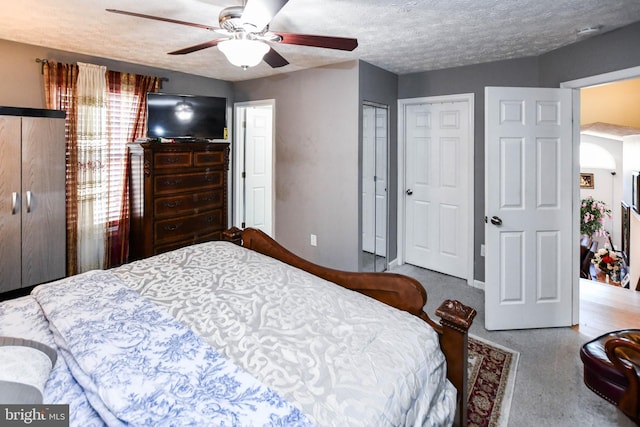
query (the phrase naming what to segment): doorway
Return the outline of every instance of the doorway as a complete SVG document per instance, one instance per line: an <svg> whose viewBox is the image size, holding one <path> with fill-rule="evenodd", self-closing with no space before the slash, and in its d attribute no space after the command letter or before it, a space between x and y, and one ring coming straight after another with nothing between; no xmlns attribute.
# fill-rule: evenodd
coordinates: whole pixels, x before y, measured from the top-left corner
<svg viewBox="0 0 640 427"><path fill-rule="evenodd" d="M632 135L640 135L640 116L636 113L640 107L640 78L636 78L583 88L580 89L580 172L581 176L594 177L588 185L580 185L580 199L591 196L596 200L604 201L612 212L612 218L605 221L604 228L610 235L616 250L623 250L621 200L631 206L631 173L640 169L640 162L634 149L636 144ZM607 239L596 238L601 246Z"/></svg>
<svg viewBox="0 0 640 427"><path fill-rule="evenodd" d="M274 158L275 100L265 100L240 103L234 104L235 134L233 151L234 161L234 224L242 228L250 227L259 229L272 237L274 236Z"/></svg>
<svg viewBox="0 0 640 427"><path fill-rule="evenodd" d="M389 136L388 106L368 102L364 102L362 108L362 140L363 138L361 183L362 189L362 271L379 272L387 270L387 229L387 217L388 201L387 197L388 175L388 145Z"/></svg>
<svg viewBox="0 0 640 427"><path fill-rule="evenodd" d="M398 199L398 264L408 263L467 280L468 285L473 285L473 165L474 150L473 127L474 94L450 95L399 100L398 173L399 178Z"/></svg>
<svg viewBox="0 0 640 427"><path fill-rule="evenodd" d="M579 92L583 88L636 78L640 77L640 66L627 69L621 70L574 80L562 83L560 87L573 89L577 96L573 96L574 102L574 117L580 117L580 99ZM573 276L577 278L573 282L575 296L573 299L573 323L578 325L579 321L580 301L580 284L578 268L576 264ZM574 152L577 157L579 152L580 130L580 121L576 120L574 124ZM579 159L574 158L574 170L577 182ZM579 221L579 209L574 210L574 221L576 228ZM578 206L579 198L579 189L576 185L576 193L574 197L575 206ZM576 230L574 240L578 242L578 230ZM576 245L575 251L580 250ZM574 259L579 258L575 255Z"/></svg>

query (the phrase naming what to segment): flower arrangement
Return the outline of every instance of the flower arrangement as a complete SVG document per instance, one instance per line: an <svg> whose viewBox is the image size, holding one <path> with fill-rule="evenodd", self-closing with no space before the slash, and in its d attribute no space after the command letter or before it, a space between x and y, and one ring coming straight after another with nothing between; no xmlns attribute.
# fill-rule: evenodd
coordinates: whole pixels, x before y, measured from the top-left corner
<svg viewBox="0 0 640 427"><path fill-rule="evenodd" d="M611 218L611 211L604 202L595 200L590 196L581 200L581 207L580 211L581 215L580 230L581 234L589 236L598 235L605 236L606 234L603 228L605 219Z"/></svg>
<svg viewBox="0 0 640 427"><path fill-rule="evenodd" d="M608 275L615 280L619 280L622 261L621 257L612 250L606 247L598 250L594 255L591 262Z"/></svg>

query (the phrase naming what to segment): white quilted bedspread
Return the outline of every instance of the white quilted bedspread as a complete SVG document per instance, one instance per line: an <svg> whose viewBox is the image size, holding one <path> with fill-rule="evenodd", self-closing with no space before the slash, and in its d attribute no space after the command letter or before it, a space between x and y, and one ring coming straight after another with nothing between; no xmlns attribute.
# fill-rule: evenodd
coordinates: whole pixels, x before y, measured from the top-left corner
<svg viewBox="0 0 640 427"><path fill-rule="evenodd" d="M154 302L197 333L216 349L301 409L318 426L444 426L452 424L455 407L455 389L446 379L445 358L439 349L436 332L420 319L260 254L226 242L210 242L181 249L119 267L113 270L126 284Z"/></svg>

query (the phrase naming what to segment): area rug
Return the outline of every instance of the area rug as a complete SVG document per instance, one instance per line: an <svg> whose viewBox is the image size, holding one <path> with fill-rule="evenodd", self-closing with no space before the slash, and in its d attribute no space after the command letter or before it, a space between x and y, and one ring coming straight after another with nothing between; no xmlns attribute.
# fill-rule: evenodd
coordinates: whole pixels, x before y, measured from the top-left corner
<svg viewBox="0 0 640 427"><path fill-rule="evenodd" d="M515 381L519 353L497 344L475 336L470 336L468 346L469 351L468 374L468 407L467 414L469 427L506 427L507 425Z"/></svg>

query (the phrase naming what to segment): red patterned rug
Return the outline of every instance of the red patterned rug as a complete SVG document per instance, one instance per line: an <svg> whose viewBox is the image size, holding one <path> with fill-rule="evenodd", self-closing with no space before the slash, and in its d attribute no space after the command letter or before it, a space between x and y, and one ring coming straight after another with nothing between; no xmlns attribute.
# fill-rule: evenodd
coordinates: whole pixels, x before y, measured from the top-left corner
<svg viewBox="0 0 640 427"><path fill-rule="evenodd" d="M515 381L519 353L478 337L469 337L468 396L468 427L501 427L507 425L509 412Z"/></svg>

